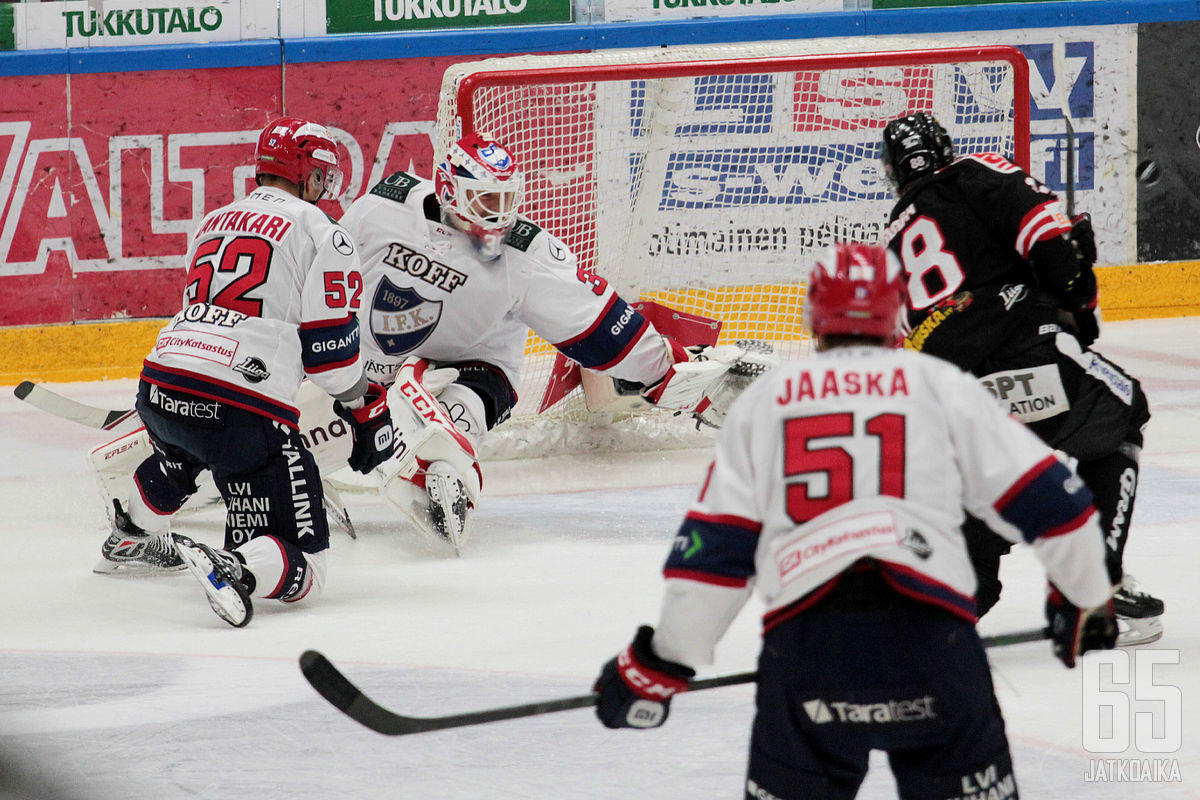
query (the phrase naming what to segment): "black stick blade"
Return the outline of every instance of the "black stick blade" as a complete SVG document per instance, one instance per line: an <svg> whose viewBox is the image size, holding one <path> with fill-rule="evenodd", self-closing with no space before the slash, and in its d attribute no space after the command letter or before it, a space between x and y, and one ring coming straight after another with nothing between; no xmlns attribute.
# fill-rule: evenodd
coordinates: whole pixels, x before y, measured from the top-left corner
<svg viewBox="0 0 1200 800"><path fill-rule="evenodd" d="M395 736L427 732L592 706L597 703L597 695L591 694L476 712L430 718L410 717L395 713L380 706L355 687L323 654L310 650L300 656L301 671L314 689L333 705L359 723L381 734Z"/></svg>

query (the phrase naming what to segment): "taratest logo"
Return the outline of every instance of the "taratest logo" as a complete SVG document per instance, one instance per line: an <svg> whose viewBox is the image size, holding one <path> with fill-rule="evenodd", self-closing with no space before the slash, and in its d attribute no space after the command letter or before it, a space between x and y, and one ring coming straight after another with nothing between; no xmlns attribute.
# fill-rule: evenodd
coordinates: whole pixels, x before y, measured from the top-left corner
<svg viewBox="0 0 1200 800"><path fill-rule="evenodd" d="M816 724L824 724L833 722L867 724L905 723L933 719L938 717L933 708L934 698L927 695L919 698L900 700L889 700L877 703L857 703L842 701L826 701L821 698L803 702L803 707L810 720Z"/></svg>

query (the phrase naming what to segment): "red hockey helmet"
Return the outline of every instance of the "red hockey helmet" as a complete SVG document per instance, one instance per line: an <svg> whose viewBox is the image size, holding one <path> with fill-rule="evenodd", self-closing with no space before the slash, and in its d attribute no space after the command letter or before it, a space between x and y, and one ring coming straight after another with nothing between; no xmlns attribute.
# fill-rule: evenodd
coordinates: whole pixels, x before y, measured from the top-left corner
<svg viewBox="0 0 1200 800"><path fill-rule="evenodd" d="M523 176L510 153L502 145L479 134L470 133L451 145L448 154L435 170L435 188L444 218L469 235L481 257L491 260L499 256L505 239L516 221L524 190Z"/></svg>
<svg viewBox="0 0 1200 800"><path fill-rule="evenodd" d="M323 196L336 196L339 192L342 176L338 163L337 147L326 127L310 121L293 117L281 117L270 122L260 134L255 153L256 176L266 174L281 177L303 187L314 172L318 174Z"/></svg>
<svg viewBox="0 0 1200 800"><path fill-rule="evenodd" d="M889 345L897 344L902 335L906 293L903 273L897 257L885 247L853 243L836 243L823 251L813 263L806 291L805 312L806 323L816 338L831 335L861 336L880 339Z"/></svg>

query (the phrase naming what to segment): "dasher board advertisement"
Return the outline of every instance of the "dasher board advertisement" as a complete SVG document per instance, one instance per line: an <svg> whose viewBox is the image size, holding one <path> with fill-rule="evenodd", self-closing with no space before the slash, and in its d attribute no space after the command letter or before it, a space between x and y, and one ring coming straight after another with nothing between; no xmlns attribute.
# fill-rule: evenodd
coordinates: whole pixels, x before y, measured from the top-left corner
<svg viewBox="0 0 1200 800"><path fill-rule="evenodd" d="M609 22L712 17L732 18L755 15L784 14L799 14L819 12L843 11L846 7L846 0L604 0L604 18Z"/></svg>
<svg viewBox="0 0 1200 800"><path fill-rule="evenodd" d="M573 0L317 0L324 5L325 28L319 31L309 28L307 24L318 22L317 16L306 14L306 35L364 33L377 33L526 24L568 23L572 21ZM311 8L312 0L306 3Z"/></svg>
<svg viewBox="0 0 1200 800"><path fill-rule="evenodd" d="M222 42L279 36L277 5L273 0L99 0L71 0L67 2L32 2L4 3L0 8L0 50L24 50Z"/></svg>

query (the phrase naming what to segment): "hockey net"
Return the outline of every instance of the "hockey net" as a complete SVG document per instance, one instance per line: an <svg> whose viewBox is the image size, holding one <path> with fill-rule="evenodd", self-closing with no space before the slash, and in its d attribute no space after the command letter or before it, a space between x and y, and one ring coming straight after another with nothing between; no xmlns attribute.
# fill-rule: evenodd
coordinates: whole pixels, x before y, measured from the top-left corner
<svg viewBox="0 0 1200 800"><path fill-rule="evenodd" d="M879 242L893 199L878 163L879 136L887 121L908 112L930 111L950 130L959 153L998 152L1028 168L1029 113L1027 60L1016 48L1001 46L929 47L913 41L872 38L648 49L491 59L452 66L444 75L437 121L436 153L467 131L479 131L507 145L527 177L524 216L566 241L582 267L606 278L627 301L646 300L720 321L719 342L748 338L769 341L784 359L803 355L809 347L802 325L803 276L813 252L835 240ZM711 437L686 421L653 409L598 407L578 389L546 408L557 351L531 332L513 417L494 431L484 452L497 458L592 449L652 449L709 444Z"/></svg>

